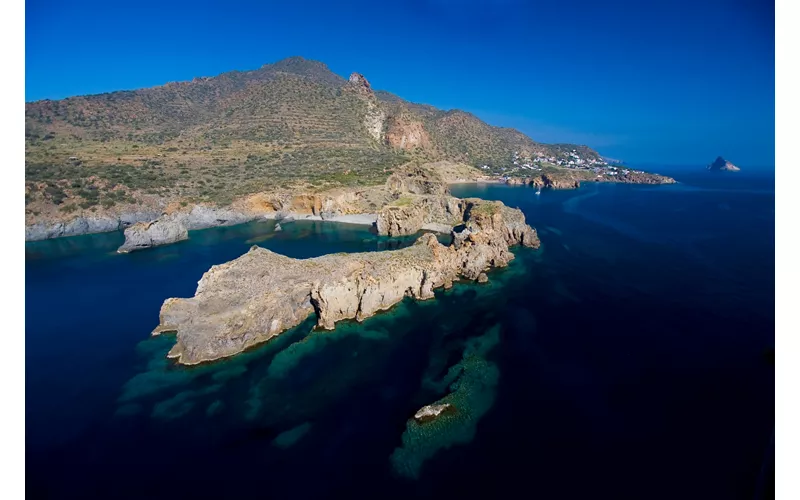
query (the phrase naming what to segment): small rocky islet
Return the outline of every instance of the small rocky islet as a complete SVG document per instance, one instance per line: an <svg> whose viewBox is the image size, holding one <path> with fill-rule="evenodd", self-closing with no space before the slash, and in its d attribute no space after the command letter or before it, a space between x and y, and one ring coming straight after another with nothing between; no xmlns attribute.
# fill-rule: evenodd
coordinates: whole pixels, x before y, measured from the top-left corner
<svg viewBox="0 0 800 500"><path fill-rule="evenodd" d="M741 169L729 161L720 156L718 156L715 161L708 165L707 169L711 171L730 171L734 172L736 171L740 171Z"/></svg>

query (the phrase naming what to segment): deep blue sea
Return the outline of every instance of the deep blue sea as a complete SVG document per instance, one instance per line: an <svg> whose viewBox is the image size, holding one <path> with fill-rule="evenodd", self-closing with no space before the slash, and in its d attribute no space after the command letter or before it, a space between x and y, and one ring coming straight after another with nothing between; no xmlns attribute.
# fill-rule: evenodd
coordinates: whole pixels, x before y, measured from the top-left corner
<svg viewBox="0 0 800 500"><path fill-rule="evenodd" d="M271 221L191 232L189 241L125 255L114 253L123 240L121 232L26 243L26 485L30 498L470 498L525 497L545 499L753 499L770 490L774 405L774 176L765 174L659 170L681 181L670 186L586 185L577 190L541 192L502 185L456 185L452 194L496 199L522 209L543 240L541 250L518 249L510 267L489 273L489 284L462 283L426 302L407 301L362 323L342 322L331 332L313 330L313 318L272 341L228 360L192 368L179 367L164 358L175 337L150 337L164 298L192 296L202 274L211 266L238 257L254 244L300 259L335 252L388 250L410 244L414 238L383 239L361 226L303 221L287 224L277 234ZM456 403L458 414L427 428L407 423L418 408L446 396Z"/></svg>

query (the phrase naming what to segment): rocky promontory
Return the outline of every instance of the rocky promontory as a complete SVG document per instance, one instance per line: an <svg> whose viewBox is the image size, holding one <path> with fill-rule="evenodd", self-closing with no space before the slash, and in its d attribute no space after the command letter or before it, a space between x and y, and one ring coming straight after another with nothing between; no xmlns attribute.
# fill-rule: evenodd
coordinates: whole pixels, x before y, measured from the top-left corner
<svg viewBox="0 0 800 500"><path fill-rule="evenodd" d="M740 171L741 169L729 161L725 160L722 156L718 156L715 161L708 165L706 169L713 171Z"/></svg>
<svg viewBox="0 0 800 500"><path fill-rule="evenodd" d="M504 182L511 185L526 185L539 188L562 189L574 189L579 188L582 182L606 182L636 184L672 184L677 183L672 177L624 168L609 167L607 172L597 173L592 170L558 168L535 176L523 177L507 177Z"/></svg>
<svg viewBox="0 0 800 500"><path fill-rule="evenodd" d="M502 203L477 200L461 200L466 207L461 225L453 230L453 242L446 247L430 234L422 235L413 246L393 251L337 254L308 259L293 259L256 246L244 255L230 262L212 267L201 279L194 297L186 299L168 298L161 308L160 323L153 333L176 332L177 342L168 355L180 363L190 365L227 357L267 340L300 323L311 314L315 314L319 328L331 329L342 319L362 320L391 307L407 296L422 300L432 298L434 288L449 287L458 279L477 280L487 269L506 266L514 257L508 245L540 246L535 230L526 224L521 210L506 208Z"/></svg>

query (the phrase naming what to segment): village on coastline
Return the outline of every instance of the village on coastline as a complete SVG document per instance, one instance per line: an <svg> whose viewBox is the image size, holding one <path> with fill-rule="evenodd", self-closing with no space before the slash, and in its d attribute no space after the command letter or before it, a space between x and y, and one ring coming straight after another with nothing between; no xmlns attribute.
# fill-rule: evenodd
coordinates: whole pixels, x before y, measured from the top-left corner
<svg viewBox="0 0 800 500"><path fill-rule="evenodd" d="M605 177L609 180L619 177L625 177L631 174L644 174L644 171L627 168L618 160L607 159L595 154L582 157L579 151L574 149L558 156L534 156L521 154L517 151L513 151L512 166L493 166L486 164L479 168L487 175L505 181L515 177L527 177L548 168L563 168L588 173L593 172L598 180Z"/></svg>

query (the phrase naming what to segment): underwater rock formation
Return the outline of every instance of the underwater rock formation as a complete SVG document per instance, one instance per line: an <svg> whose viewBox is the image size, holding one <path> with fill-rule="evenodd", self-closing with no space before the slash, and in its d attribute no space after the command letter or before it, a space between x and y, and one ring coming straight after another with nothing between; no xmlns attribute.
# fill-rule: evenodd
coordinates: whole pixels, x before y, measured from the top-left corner
<svg viewBox="0 0 800 500"><path fill-rule="evenodd" d="M457 444L470 442L474 438L477 423L494 404L496 389L500 374L496 365L486 359L488 354L500 341L500 326L496 325L478 337L471 339L464 348L461 361L449 369L444 381L449 383L449 394L424 408L446 408L451 411L441 411L436 418L420 421L416 415L408 420L402 438L402 446L395 449L390 458L393 468L400 476L417 479L425 462L441 450Z"/></svg>

